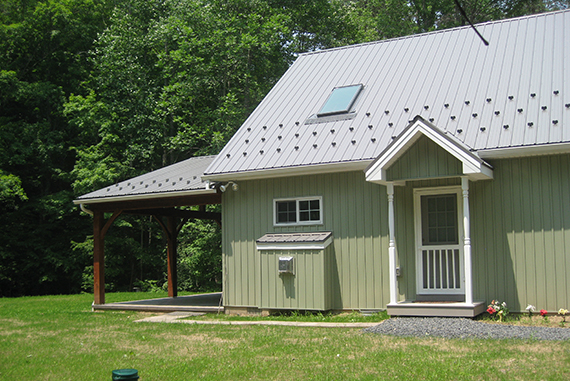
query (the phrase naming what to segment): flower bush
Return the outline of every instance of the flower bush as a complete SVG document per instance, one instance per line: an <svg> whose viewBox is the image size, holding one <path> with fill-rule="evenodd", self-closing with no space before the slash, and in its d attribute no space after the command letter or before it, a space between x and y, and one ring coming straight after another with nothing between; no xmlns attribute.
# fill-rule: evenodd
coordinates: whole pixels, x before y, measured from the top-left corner
<svg viewBox="0 0 570 381"><path fill-rule="evenodd" d="M529 319L532 315L532 314L536 309L537 308L533 305L531 305L529 304L526 308L527 313L528 311L529 317Z"/></svg>
<svg viewBox="0 0 570 381"><path fill-rule="evenodd" d="M497 300L493 300L489 306L488 304L487 312L494 318L498 317L499 321L503 321L504 318L508 315L509 311L506 302L502 302L502 303Z"/></svg>
<svg viewBox="0 0 570 381"><path fill-rule="evenodd" d="M563 327L566 320L566 315L568 312L568 310L566 309L560 308L558 312L559 315L561 315L563 320L561 324Z"/></svg>
<svg viewBox="0 0 570 381"><path fill-rule="evenodd" d="M546 317L548 313L546 310L542 309L540 310L540 314L542 317Z"/></svg>

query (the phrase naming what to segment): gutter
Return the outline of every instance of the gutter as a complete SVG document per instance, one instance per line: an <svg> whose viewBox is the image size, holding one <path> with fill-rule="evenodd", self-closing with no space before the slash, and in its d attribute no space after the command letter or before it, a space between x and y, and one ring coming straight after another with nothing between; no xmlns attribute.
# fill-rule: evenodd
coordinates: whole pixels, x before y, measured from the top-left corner
<svg viewBox="0 0 570 381"><path fill-rule="evenodd" d="M232 172L218 173L207 173L202 176L202 180L217 181L240 180L248 180L283 177L308 175L365 170L374 159L365 159L363 160L357 160L346 162L341 162L321 164L315 164L273 168Z"/></svg>
<svg viewBox="0 0 570 381"><path fill-rule="evenodd" d="M77 199L72 202L77 205L90 204L104 203L118 201L147 200L159 198L166 198L190 195L209 194L213 194L217 193L217 189L202 189L198 190L184 191L180 191L157 193L151 193L132 195L114 196L100 197Z"/></svg>
<svg viewBox="0 0 570 381"><path fill-rule="evenodd" d="M476 151L480 158L485 159L491 159L512 158L530 156L561 154L570 153L570 143L553 143L551 144L545 144L530 146L522 146L503 148L488 149Z"/></svg>

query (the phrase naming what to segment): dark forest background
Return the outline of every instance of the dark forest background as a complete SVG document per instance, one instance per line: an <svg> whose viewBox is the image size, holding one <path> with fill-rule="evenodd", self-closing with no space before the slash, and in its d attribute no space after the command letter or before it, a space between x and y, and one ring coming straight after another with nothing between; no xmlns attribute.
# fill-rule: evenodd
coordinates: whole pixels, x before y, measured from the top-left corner
<svg viewBox="0 0 570 381"><path fill-rule="evenodd" d="M466 24L453 0L232 0L0 0L0 296L92 292L92 219L72 203L77 196L193 156L217 153L299 54L310 51L442 29ZM106 281L108 290L161 289L166 281L166 244L160 227L147 217L120 217L106 237ZM179 237L179 289L195 291L221 288L221 235L217 224L194 220L185 225ZM516 0L460 0L463 7L474 23L567 8L570 1Z"/></svg>

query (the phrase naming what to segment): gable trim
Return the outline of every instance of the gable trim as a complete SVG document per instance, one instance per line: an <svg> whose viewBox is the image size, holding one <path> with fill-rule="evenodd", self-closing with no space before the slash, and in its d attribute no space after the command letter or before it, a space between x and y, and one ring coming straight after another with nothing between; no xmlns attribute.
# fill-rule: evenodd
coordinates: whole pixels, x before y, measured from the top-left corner
<svg viewBox="0 0 570 381"><path fill-rule="evenodd" d="M450 135L442 132L434 125L428 122L418 115L410 123L402 132L378 157L365 171L367 181L382 184L388 183L386 170L392 165L422 136L426 136L462 163L463 170L463 174L468 176L470 180L493 179L493 172L492 167L475 154L465 145Z"/></svg>

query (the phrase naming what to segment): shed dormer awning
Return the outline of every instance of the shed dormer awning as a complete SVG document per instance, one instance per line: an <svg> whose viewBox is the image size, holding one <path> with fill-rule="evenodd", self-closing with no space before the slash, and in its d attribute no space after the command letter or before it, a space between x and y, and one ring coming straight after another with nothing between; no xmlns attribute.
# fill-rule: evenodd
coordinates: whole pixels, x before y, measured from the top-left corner
<svg viewBox="0 0 570 381"><path fill-rule="evenodd" d="M367 181L382 184L393 182L405 181L407 179L392 179L388 174L388 170L417 142L423 137L428 139L446 152L451 157L458 161L460 165L458 172L451 173L453 175L466 176L473 181L493 178L493 170L491 166L483 160L467 146L455 137L440 130L434 125L428 122L418 115L410 123L406 129L398 136L393 141L369 166L365 171ZM427 156L425 160L430 159Z"/></svg>

